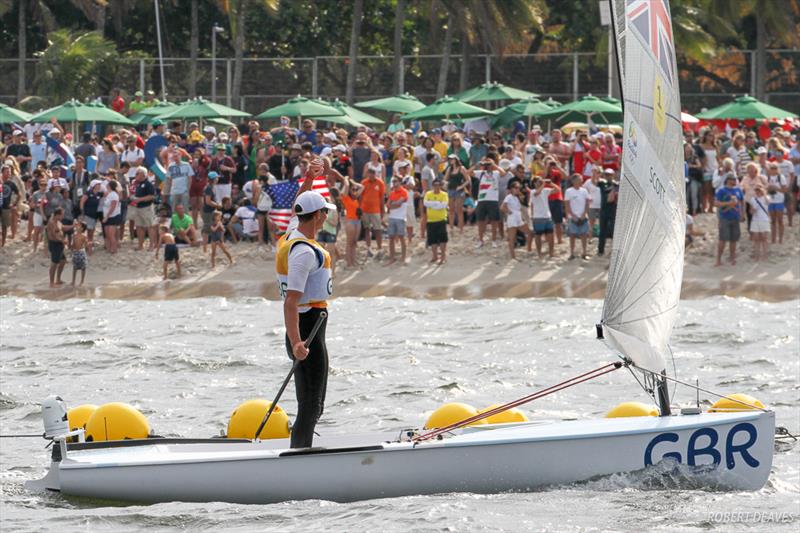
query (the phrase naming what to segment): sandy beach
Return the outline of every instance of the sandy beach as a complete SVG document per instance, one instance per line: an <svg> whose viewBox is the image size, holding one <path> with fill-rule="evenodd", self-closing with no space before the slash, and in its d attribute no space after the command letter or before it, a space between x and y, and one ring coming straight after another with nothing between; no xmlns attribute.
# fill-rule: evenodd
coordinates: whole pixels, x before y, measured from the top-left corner
<svg viewBox="0 0 800 533"><path fill-rule="evenodd" d="M518 251L518 261L509 261L505 244L475 249L476 228L467 227L462 236L457 230L451 237L449 262L441 266L428 264L430 256L420 239L415 239L408 264L387 266L374 259L367 259L363 244L360 248L362 267L345 270L343 261L339 261L335 279L335 295L356 297L381 296L439 299L562 297L603 298L609 259L596 255L596 240L590 244L590 260L568 261L568 240L558 247L555 259L542 260ZM30 245L17 238L0 251L0 294L51 299L84 298L139 299L163 299L217 296L233 297L252 296L277 300L278 294L274 278L274 252L250 243L230 245L236 263L230 267L221 256L214 271L210 270L210 258L199 248L181 249L183 277L165 281L161 279L161 260L156 260L153 253L135 251L130 241L125 241L116 255L107 254L99 245L91 257L85 286L74 288L68 286L72 270L69 260L62 278L68 283L62 288L50 289L47 281L49 261L40 248L35 255ZM775 301L800 298L800 226L787 227L783 245L770 246L770 260L758 263L749 258L752 248L744 230L737 265L713 266L716 247L716 219L714 215L701 215L696 218L696 228L706 233L705 237L696 237L694 245L687 251L682 297L686 299L720 295Z"/></svg>

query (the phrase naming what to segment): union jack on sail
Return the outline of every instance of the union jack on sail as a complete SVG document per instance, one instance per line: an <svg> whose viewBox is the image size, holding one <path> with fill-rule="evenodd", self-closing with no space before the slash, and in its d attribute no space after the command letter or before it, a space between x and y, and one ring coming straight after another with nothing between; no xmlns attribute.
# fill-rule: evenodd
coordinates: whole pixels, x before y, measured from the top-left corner
<svg viewBox="0 0 800 533"><path fill-rule="evenodd" d="M668 0L627 0L626 13L631 27L635 29L642 39L647 42L660 67L670 84L673 84L673 59L675 55L670 13Z"/></svg>

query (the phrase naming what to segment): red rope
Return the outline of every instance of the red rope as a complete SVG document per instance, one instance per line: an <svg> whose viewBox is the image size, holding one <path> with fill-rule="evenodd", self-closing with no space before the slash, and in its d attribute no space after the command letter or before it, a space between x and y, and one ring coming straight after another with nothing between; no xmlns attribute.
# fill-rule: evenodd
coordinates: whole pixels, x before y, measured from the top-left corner
<svg viewBox="0 0 800 533"><path fill-rule="evenodd" d="M462 420L445 427L435 429L427 433L417 436L413 440L418 442L431 439L437 436L484 419L507 410L543 397L567 388L603 375L609 373L622 367L624 363L618 362L614 362L579 375L531 394Z"/></svg>

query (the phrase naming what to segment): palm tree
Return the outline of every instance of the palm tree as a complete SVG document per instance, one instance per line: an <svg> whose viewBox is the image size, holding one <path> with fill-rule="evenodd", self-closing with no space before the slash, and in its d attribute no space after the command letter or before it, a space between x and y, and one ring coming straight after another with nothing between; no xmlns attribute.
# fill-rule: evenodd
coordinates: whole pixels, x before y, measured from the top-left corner
<svg viewBox="0 0 800 533"><path fill-rule="evenodd" d="M70 0L70 2L82 12L94 25L96 30L102 35L104 34L106 15L106 8L108 4L108 0Z"/></svg>
<svg viewBox="0 0 800 533"><path fill-rule="evenodd" d="M755 85L755 97L763 100L766 94L767 77L766 50L769 39L788 46L796 46L798 39L793 25L787 19L787 15L797 17L800 13L800 3L796 0L777 1L773 0L710 0L708 9L729 20L741 20L749 16L755 17L756 26Z"/></svg>
<svg viewBox="0 0 800 533"><path fill-rule="evenodd" d="M190 31L190 65L188 91L190 97L196 97L197 66L199 42L198 2L198 0L191 0L190 9L191 28Z"/></svg>
<svg viewBox="0 0 800 533"><path fill-rule="evenodd" d="M27 33L29 16L31 22L41 26L45 32L51 31L56 27L55 18L47 5L41 0L20 0L16 2L18 10L18 65L17 98L18 102L25 97L26 91ZM11 11L15 3L15 0L0 0L0 17Z"/></svg>
<svg viewBox="0 0 800 533"><path fill-rule="evenodd" d="M36 54L39 59L36 65L34 88L37 94L48 98L51 103L60 103L70 98L81 98L106 93L116 74L118 54L115 43L102 37L98 31L74 34L65 29L52 32L48 36L49 44L45 50Z"/></svg>
<svg viewBox="0 0 800 533"><path fill-rule="evenodd" d="M401 92L401 78L403 74L401 66L402 54L402 47L403 27L405 20L405 16L406 0L398 0L395 9L394 32L394 38L393 53L394 53L392 70L393 74L393 94L397 94Z"/></svg>
<svg viewBox="0 0 800 533"><path fill-rule="evenodd" d="M448 74L453 37L453 30L455 23L455 17L452 10L448 15L442 47L442 57L440 65L436 94L437 99L442 97L445 94Z"/></svg>
<svg viewBox="0 0 800 533"><path fill-rule="evenodd" d="M234 66L231 97L234 105L238 105L238 101L240 97L243 68L247 15L248 11L261 6L271 13L277 12L279 0L217 0L222 11L228 16L231 33L233 38L234 58Z"/></svg>
<svg viewBox="0 0 800 533"><path fill-rule="evenodd" d="M351 36L349 50L349 57L347 73L346 90L346 103L352 104L354 97L357 66L358 47L361 31L361 25L363 17L363 0L355 0L351 30Z"/></svg>
<svg viewBox="0 0 800 533"><path fill-rule="evenodd" d="M26 31L27 27L26 20L27 0L21 0L18 9L18 76L17 101L21 100L25 95L25 81L26 71L25 73L27 50L27 38Z"/></svg>
<svg viewBox="0 0 800 533"><path fill-rule="evenodd" d="M468 82L468 69L470 52L473 47L482 48L489 54L501 56L509 46L516 45L525 40L526 36L534 31L543 32L543 18L547 10L545 0L505 0L501 2L487 2L483 0L440 0L449 14L453 16L453 29L458 31L461 41L461 69L459 85L463 90ZM449 47L446 33L443 54L442 63L447 62L449 67ZM446 83L447 70L440 67L439 87Z"/></svg>

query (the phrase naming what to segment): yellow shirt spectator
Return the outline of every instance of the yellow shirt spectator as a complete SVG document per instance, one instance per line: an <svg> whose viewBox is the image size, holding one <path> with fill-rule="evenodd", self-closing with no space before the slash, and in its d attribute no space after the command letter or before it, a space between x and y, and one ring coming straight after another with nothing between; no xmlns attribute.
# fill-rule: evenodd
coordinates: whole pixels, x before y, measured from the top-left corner
<svg viewBox="0 0 800 533"><path fill-rule="evenodd" d="M437 193L432 190L428 190L424 196L424 204L426 207L427 223L446 221L447 219L448 194L444 191Z"/></svg>

